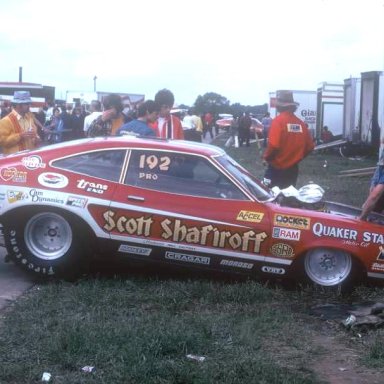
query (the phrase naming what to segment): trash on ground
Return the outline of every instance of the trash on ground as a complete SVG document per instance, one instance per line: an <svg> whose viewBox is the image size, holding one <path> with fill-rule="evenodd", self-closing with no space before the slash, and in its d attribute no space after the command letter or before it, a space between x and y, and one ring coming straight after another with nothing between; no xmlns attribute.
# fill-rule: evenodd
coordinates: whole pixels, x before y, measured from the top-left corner
<svg viewBox="0 0 384 384"><path fill-rule="evenodd" d="M82 371L85 372L89 373L93 371L95 367L93 366L84 366L83 368L82 366Z"/></svg>
<svg viewBox="0 0 384 384"><path fill-rule="evenodd" d="M200 362L203 362L206 358L207 357L194 355L193 354L189 354L185 356L188 357L186 358Z"/></svg>
<svg viewBox="0 0 384 384"><path fill-rule="evenodd" d="M44 382L49 382L51 378L51 374L47 372L44 372L42 376L42 377L41 381Z"/></svg>

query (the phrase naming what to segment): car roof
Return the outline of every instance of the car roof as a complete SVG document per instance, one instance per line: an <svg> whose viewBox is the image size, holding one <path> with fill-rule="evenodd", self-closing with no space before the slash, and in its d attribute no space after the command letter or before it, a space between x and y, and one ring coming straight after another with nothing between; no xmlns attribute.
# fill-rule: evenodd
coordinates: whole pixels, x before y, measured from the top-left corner
<svg viewBox="0 0 384 384"><path fill-rule="evenodd" d="M211 157L225 154L224 150L216 146L208 144L181 140L172 140L130 136L115 136L91 138L82 139L46 146L34 151L30 151L28 154L36 153L45 154L49 156L73 154L80 152L116 148L134 148L149 149L167 151L181 151L193 154L197 154ZM25 156L28 152L22 153Z"/></svg>

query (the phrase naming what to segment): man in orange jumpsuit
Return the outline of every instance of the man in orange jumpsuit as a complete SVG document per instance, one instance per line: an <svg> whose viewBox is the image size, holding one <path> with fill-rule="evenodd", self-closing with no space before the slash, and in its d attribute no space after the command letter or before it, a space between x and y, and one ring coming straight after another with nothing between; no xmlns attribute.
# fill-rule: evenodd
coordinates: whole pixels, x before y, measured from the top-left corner
<svg viewBox="0 0 384 384"><path fill-rule="evenodd" d="M289 187L291 185L295 186L297 181L300 161L306 157L314 148L314 142L306 124L294 114L299 104L293 100L293 95L291 91L278 91L276 97L276 108L279 113L272 121L268 137L268 146L263 156L264 164L268 166L265 173L264 180L265 184L271 188L277 186L281 189Z"/></svg>

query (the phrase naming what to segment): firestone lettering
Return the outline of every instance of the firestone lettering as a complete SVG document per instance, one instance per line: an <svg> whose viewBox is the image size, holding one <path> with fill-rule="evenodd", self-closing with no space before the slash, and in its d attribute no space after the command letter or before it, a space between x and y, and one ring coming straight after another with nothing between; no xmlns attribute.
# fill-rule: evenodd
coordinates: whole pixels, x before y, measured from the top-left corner
<svg viewBox="0 0 384 384"><path fill-rule="evenodd" d="M323 225L322 223L315 223L313 227L313 232L315 235L320 237L323 236L336 238L348 240L357 240L357 235L359 233L355 230L345 228L341 228Z"/></svg>

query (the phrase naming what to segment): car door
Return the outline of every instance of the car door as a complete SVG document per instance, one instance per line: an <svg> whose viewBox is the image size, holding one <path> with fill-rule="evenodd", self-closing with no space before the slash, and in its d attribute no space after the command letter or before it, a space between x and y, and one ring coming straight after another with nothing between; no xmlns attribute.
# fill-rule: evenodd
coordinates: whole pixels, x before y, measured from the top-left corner
<svg viewBox="0 0 384 384"><path fill-rule="evenodd" d="M213 160L203 155L147 149L132 149L130 155L124 182L116 188L110 207L99 212L101 225L116 243L116 251L130 257L211 268L234 268L252 269L255 262L264 260L263 254L268 249L270 225L266 206L251 199Z"/></svg>

